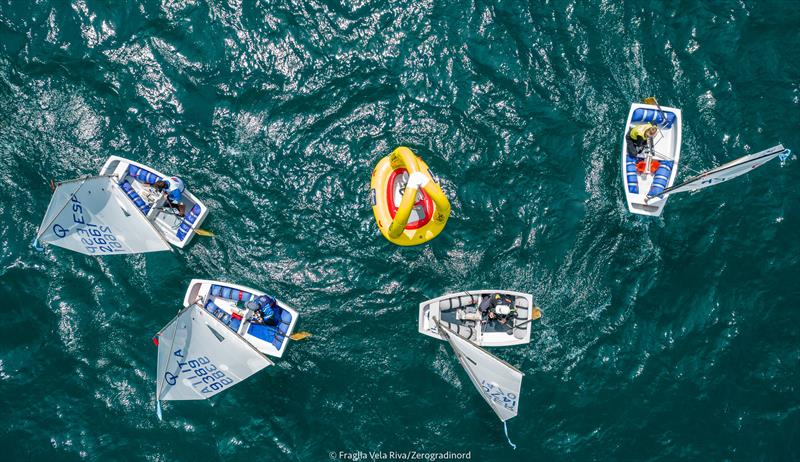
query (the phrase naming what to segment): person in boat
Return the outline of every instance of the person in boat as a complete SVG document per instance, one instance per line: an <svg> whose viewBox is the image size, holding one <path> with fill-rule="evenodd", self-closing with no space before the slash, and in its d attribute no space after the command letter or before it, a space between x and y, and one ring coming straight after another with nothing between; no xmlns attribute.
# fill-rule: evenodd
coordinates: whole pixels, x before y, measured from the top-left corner
<svg viewBox="0 0 800 462"><path fill-rule="evenodd" d="M494 310L496 303L497 298L499 298L499 294L495 294L487 296L483 296L481 301L478 307L478 310L484 320L490 320L494 319L495 315Z"/></svg>
<svg viewBox="0 0 800 462"><path fill-rule="evenodd" d="M484 296L478 308L485 320L484 322L493 321L497 321L504 324L516 315L516 310L514 307L514 301L511 296L503 294L493 294L490 296Z"/></svg>
<svg viewBox="0 0 800 462"><path fill-rule="evenodd" d="M516 310L514 306L513 307L513 302L509 303L505 303L505 299L502 304L498 303L494 311L495 316L495 320L502 324L506 324L516 316Z"/></svg>
<svg viewBox="0 0 800 462"><path fill-rule="evenodd" d="M180 217L185 216L185 206L182 200L182 194L185 189L184 181L177 177L171 177L167 179L160 180L153 184L154 188L160 193L164 193L166 196L166 201L168 206L174 209L177 209Z"/></svg>
<svg viewBox="0 0 800 462"><path fill-rule="evenodd" d="M256 324L273 325L277 325L277 317L279 310L276 299L268 295L263 295L253 300L249 301L244 306L253 311L249 322Z"/></svg>
<svg viewBox="0 0 800 462"><path fill-rule="evenodd" d="M644 150L656 135L658 131L657 127L651 123L647 123L645 124L637 125L631 128L626 136L626 146L628 154L633 157L640 157L644 151Z"/></svg>

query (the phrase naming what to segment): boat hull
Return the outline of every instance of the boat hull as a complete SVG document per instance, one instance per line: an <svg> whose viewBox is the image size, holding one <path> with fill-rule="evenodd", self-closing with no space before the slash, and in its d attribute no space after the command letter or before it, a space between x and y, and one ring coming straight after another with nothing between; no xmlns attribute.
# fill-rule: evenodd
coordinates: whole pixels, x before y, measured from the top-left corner
<svg viewBox="0 0 800 462"><path fill-rule="evenodd" d="M631 213L649 216L660 216L670 194L658 194L661 190L672 185L677 175L679 165L681 148L682 117L679 109L663 106L659 110L658 106L634 102L631 107L626 121L621 150L621 171L627 207ZM654 171L638 171L636 164L644 161L643 157L638 158L628 153L625 139L630 129L637 125L651 122L658 124L659 132L654 143L654 148L657 154L652 160L659 161L659 167Z"/></svg>
<svg viewBox="0 0 800 462"><path fill-rule="evenodd" d="M161 233L165 240L175 247L182 248L186 246L196 234L208 214L208 208L187 189L183 191L182 198L185 208L185 217L178 216L177 212L165 205L165 199L162 194L157 193L149 186L157 179L169 178L169 176L146 165L118 156L111 156L105 163L100 171L100 175L112 175L123 189L134 204Z"/></svg>
<svg viewBox="0 0 800 462"><path fill-rule="evenodd" d="M530 343L531 334L531 321L534 317L534 312L538 309L535 305L531 294L505 290L485 290L468 291L453 293L434 298L421 303L419 307L418 329L420 333L441 340L446 340L438 331L436 324L436 318L453 332L462 337L470 340L477 345L486 347L518 345ZM493 294L501 294L513 296L518 315L510 324L504 324L494 321L484 323L475 319L475 312L483 296L489 296Z"/></svg>
<svg viewBox="0 0 800 462"><path fill-rule="evenodd" d="M244 312L243 303L267 293L245 286L221 281L198 279L193 279L190 283L183 301L185 308L196 302L219 319L232 330L238 333L246 341L262 353L275 357L281 357L284 353L290 337L294 331L298 316L298 312L274 296L281 313L279 321L276 326L268 326L252 323L246 319L247 315L236 317Z"/></svg>

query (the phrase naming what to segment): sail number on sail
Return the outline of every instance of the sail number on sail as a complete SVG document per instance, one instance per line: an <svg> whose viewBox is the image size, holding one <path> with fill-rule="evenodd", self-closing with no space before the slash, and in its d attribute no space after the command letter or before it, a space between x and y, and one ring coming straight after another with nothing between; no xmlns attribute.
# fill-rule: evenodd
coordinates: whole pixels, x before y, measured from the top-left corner
<svg viewBox="0 0 800 462"><path fill-rule="evenodd" d="M226 376L224 372L220 370L205 356L198 357L194 359L186 360L181 349L174 351L174 356L183 359L177 362L179 371L177 375L169 371L165 372L164 377L165 381L170 385L175 385L180 375L185 373L184 383L189 384L195 389L205 394L222 390L225 386L233 384L234 380Z"/></svg>
<svg viewBox="0 0 800 462"><path fill-rule="evenodd" d="M496 384L492 382L488 382L482 379L481 383L484 393L492 399L492 401L501 405L507 409L512 411L516 411L518 403L516 394L512 392L505 392Z"/></svg>
<svg viewBox="0 0 800 462"><path fill-rule="evenodd" d="M87 252L93 254L97 252L104 253L113 253L116 251L122 251L123 247L109 226L101 226L88 222L83 214L83 208L79 199L73 195L71 199L73 203L72 208L73 213L72 216L74 224L84 226L77 229L77 233L80 237L80 240ZM69 233L68 229L57 223L55 223L52 228L55 235L62 238Z"/></svg>

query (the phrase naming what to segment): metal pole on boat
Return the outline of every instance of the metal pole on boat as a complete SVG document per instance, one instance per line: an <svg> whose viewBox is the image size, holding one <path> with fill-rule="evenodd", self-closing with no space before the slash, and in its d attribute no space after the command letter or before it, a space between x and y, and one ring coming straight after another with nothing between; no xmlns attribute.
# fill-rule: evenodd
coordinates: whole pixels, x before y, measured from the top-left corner
<svg viewBox="0 0 800 462"><path fill-rule="evenodd" d="M648 136L647 143L648 146L647 153L645 170L644 172L646 176L650 171L652 160L654 150L653 143L653 139L649 137Z"/></svg>
<svg viewBox="0 0 800 462"><path fill-rule="evenodd" d="M663 110L655 97L647 97L649 98L645 98L643 102L646 104L650 104L655 105L658 109L662 117L663 121L663 123L667 124L667 118L665 113ZM658 123L654 124L656 125L657 129L663 138L663 133L662 135Z"/></svg>
<svg viewBox="0 0 800 462"><path fill-rule="evenodd" d="M667 124L667 118L666 114L663 110L655 97L649 97L644 99L643 103L654 105L658 108L658 110L662 117L662 123ZM646 175L650 170L651 160L654 155L655 151L652 139L648 139L648 152L645 173ZM663 138L664 136L661 130L660 125L656 119L655 126L657 129L659 135Z"/></svg>

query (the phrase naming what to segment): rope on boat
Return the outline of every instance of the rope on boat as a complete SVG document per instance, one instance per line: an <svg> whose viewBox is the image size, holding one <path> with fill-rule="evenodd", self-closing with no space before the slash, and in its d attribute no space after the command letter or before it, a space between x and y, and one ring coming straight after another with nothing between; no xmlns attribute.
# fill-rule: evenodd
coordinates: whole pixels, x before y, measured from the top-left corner
<svg viewBox="0 0 800 462"><path fill-rule="evenodd" d="M505 434L506 437L508 442L512 448L513 449L515 450L516 449L516 445L513 443L511 441L508 435L507 425L506 421L503 421Z"/></svg>

